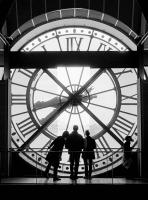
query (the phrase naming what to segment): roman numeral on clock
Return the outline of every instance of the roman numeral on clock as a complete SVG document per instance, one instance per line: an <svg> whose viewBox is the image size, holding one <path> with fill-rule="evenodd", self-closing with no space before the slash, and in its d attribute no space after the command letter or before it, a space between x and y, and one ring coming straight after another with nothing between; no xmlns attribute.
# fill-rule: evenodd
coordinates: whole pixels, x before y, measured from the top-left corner
<svg viewBox="0 0 148 200"><path fill-rule="evenodd" d="M125 135L128 135L132 130L134 126L134 123L124 117L118 116L118 117L111 129L114 134L115 134L122 140L124 139Z"/></svg>
<svg viewBox="0 0 148 200"><path fill-rule="evenodd" d="M106 44L102 43L99 43L99 45L97 51L112 51L113 49Z"/></svg>
<svg viewBox="0 0 148 200"><path fill-rule="evenodd" d="M104 155L105 155L112 152L111 148L109 144L105 138L104 136L101 137L97 139L97 144L100 149L100 152Z"/></svg>
<svg viewBox="0 0 148 200"><path fill-rule="evenodd" d="M15 94L14 96L13 93L11 97L12 103L12 105L15 105L26 104L26 95L19 95Z"/></svg>
<svg viewBox="0 0 148 200"><path fill-rule="evenodd" d="M19 69L19 72L28 77L31 78L33 74L33 72L27 69Z"/></svg>
<svg viewBox="0 0 148 200"><path fill-rule="evenodd" d="M100 158L100 154L102 153L103 155L102 151L98 145L96 141L96 147L95 154L97 159Z"/></svg>
<svg viewBox="0 0 148 200"><path fill-rule="evenodd" d="M126 95L122 95L122 105L137 105L137 92L136 94L130 95L131 96Z"/></svg>
<svg viewBox="0 0 148 200"><path fill-rule="evenodd" d="M67 40L67 51L80 51L80 46L82 42L82 39L84 38L70 37L65 39Z"/></svg>
<svg viewBox="0 0 148 200"><path fill-rule="evenodd" d="M47 47L46 49L45 45L43 45L41 46L44 51L47 51Z"/></svg>
<svg viewBox="0 0 148 200"><path fill-rule="evenodd" d="M23 135L24 137L35 132L37 129L36 127L30 118L30 117L27 118L18 123L16 123L20 131Z"/></svg>

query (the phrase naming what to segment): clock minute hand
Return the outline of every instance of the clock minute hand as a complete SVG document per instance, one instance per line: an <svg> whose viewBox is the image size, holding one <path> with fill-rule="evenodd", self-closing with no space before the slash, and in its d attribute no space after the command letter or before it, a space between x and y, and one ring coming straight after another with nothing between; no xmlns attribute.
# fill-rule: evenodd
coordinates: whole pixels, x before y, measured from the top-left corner
<svg viewBox="0 0 148 200"><path fill-rule="evenodd" d="M78 95L84 92L97 78L102 74L105 69L102 68L100 69L86 82L75 94Z"/></svg>
<svg viewBox="0 0 148 200"><path fill-rule="evenodd" d="M60 99L59 97L55 97L47 101L37 101L34 105L33 110L37 110L49 107L53 107L56 108L60 106L67 101L68 97L64 97Z"/></svg>

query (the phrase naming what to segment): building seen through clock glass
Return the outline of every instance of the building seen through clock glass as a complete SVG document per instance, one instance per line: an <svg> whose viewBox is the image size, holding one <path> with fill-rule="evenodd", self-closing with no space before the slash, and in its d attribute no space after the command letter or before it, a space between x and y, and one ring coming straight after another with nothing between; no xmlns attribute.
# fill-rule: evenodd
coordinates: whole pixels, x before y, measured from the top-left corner
<svg viewBox="0 0 148 200"><path fill-rule="evenodd" d="M71 0L66 3L64 0L55 0L51 5L50 1L42 0L38 1L32 0L15 0L11 3L1 0L0 2L4 7L1 20L0 45L0 87L2 96L0 102L1 148L1 176L15 177L17 176L26 177L31 176L42 177L48 163L45 158L46 158L48 147L52 142L66 130L71 133L75 124L79 127L78 132L84 137L85 130L89 130L91 137L95 139L96 144L95 155L92 166L92 177L123 177L123 146L127 136L131 136L132 140L131 145L133 153L133 158L134 166L131 171L131 177L147 177L148 174L146 170L147 166L146 157L148 151L147 142L148 138L146 134L147 130L147 123L146 119L148 114L146 102L148 85L147 84L147 18L142 4L135 0L130 1L116 0L111 1L107 0L89 0L83 1ZM59 177L69 177L70 173L70 164L68 150L64 147L58 170ZM85 169L82 157L80 157L80 162L78 175L80 177L84 176ZM49 173L53 174L53 168L51 168ZM24 170L17 170L21 167Z"/></svg>

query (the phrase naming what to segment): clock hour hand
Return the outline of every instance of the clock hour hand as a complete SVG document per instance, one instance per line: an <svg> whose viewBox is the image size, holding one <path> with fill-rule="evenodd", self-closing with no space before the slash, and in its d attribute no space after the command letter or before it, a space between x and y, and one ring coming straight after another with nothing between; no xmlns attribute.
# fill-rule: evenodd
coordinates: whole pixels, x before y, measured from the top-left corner
<svg viewBox="0 0 148 200"><path fill-rule="evenodd" d="M88 100L93 100L91 99L97 98L97 95L93 94L91 94L91 91L95 88L91 87L89 88L83 92L81 96L82 96L82 101L84 102L88 102Z"/></svg>
<svg viewBox="0 0 148 200"><path fill-rule="evenodd" d="M50 107L58 108L60 106L67 101L68 97L61 97L63 98L57 97L55 97L51 99L50 100L45 102L46 101L37 101L34 105L33 111L34 111L45 108ZM83 92L81 99L82 97L83 102L88 102L86 101L90 100L94 98L97 98L97 95L90 95L90 93L93 89L93 87L91 87L86 90L88 91L84 91L84 94Z"/></svg>
<svg viewBox="0 0 148 200"><path fill-rule="evenodd" d="M85 90L86 91L89 86L103 73L105 69L102 68L100 69L86 82L76 93L76 95L82 94Z"/></svg>
<svg viewBox="0 0 148 200"><path fill-rule="evenodd" d="M45 108L50 107L58 108L56 107L58 107L67 101L68 98L64 97L63 98L57 97L55 97L47 101L37 101L34 105L33 109L34 111Z"/></svg>

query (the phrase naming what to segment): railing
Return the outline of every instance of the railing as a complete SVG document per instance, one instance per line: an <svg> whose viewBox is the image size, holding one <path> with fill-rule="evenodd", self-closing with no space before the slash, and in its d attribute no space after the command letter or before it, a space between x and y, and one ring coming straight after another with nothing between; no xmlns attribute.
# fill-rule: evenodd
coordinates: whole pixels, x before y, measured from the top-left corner
<svg viewBox="0 0 148 200"><path fill-rule="evenodd" d="M37 148L26 150L20 151L14 148L8 151L0 150L0 180L2 183L5 178L8 184L8 177L10 181L14 178L25 178L32 177L32 183L39 183L42 177L44 179L44 172L46 167L48 163L45 158L49 150L45 149L41 150ZM130 171L128 172L130 176L136 178L140 176L140 161L141 153L138 148L133 148L131 157L132 159L132 163L128 170L125 168L128 167L128 163L124 162L124 154L122 148L118 149L114 148L110 149L102 149L98 148L94 150L95 154L95 159L93 159L93 168L92 177L99 177L110 178L112 184L114 178L121 178L125 177L125 171ZM58 175L62 177L70 177L70 166L68 150L64 149L62 152L62 156L60 162L58 170ZM78 176L83 178L85 170L84 161L81 154L80 161L78 171ZM53 174L53 166L48 173Z"/></svg>

